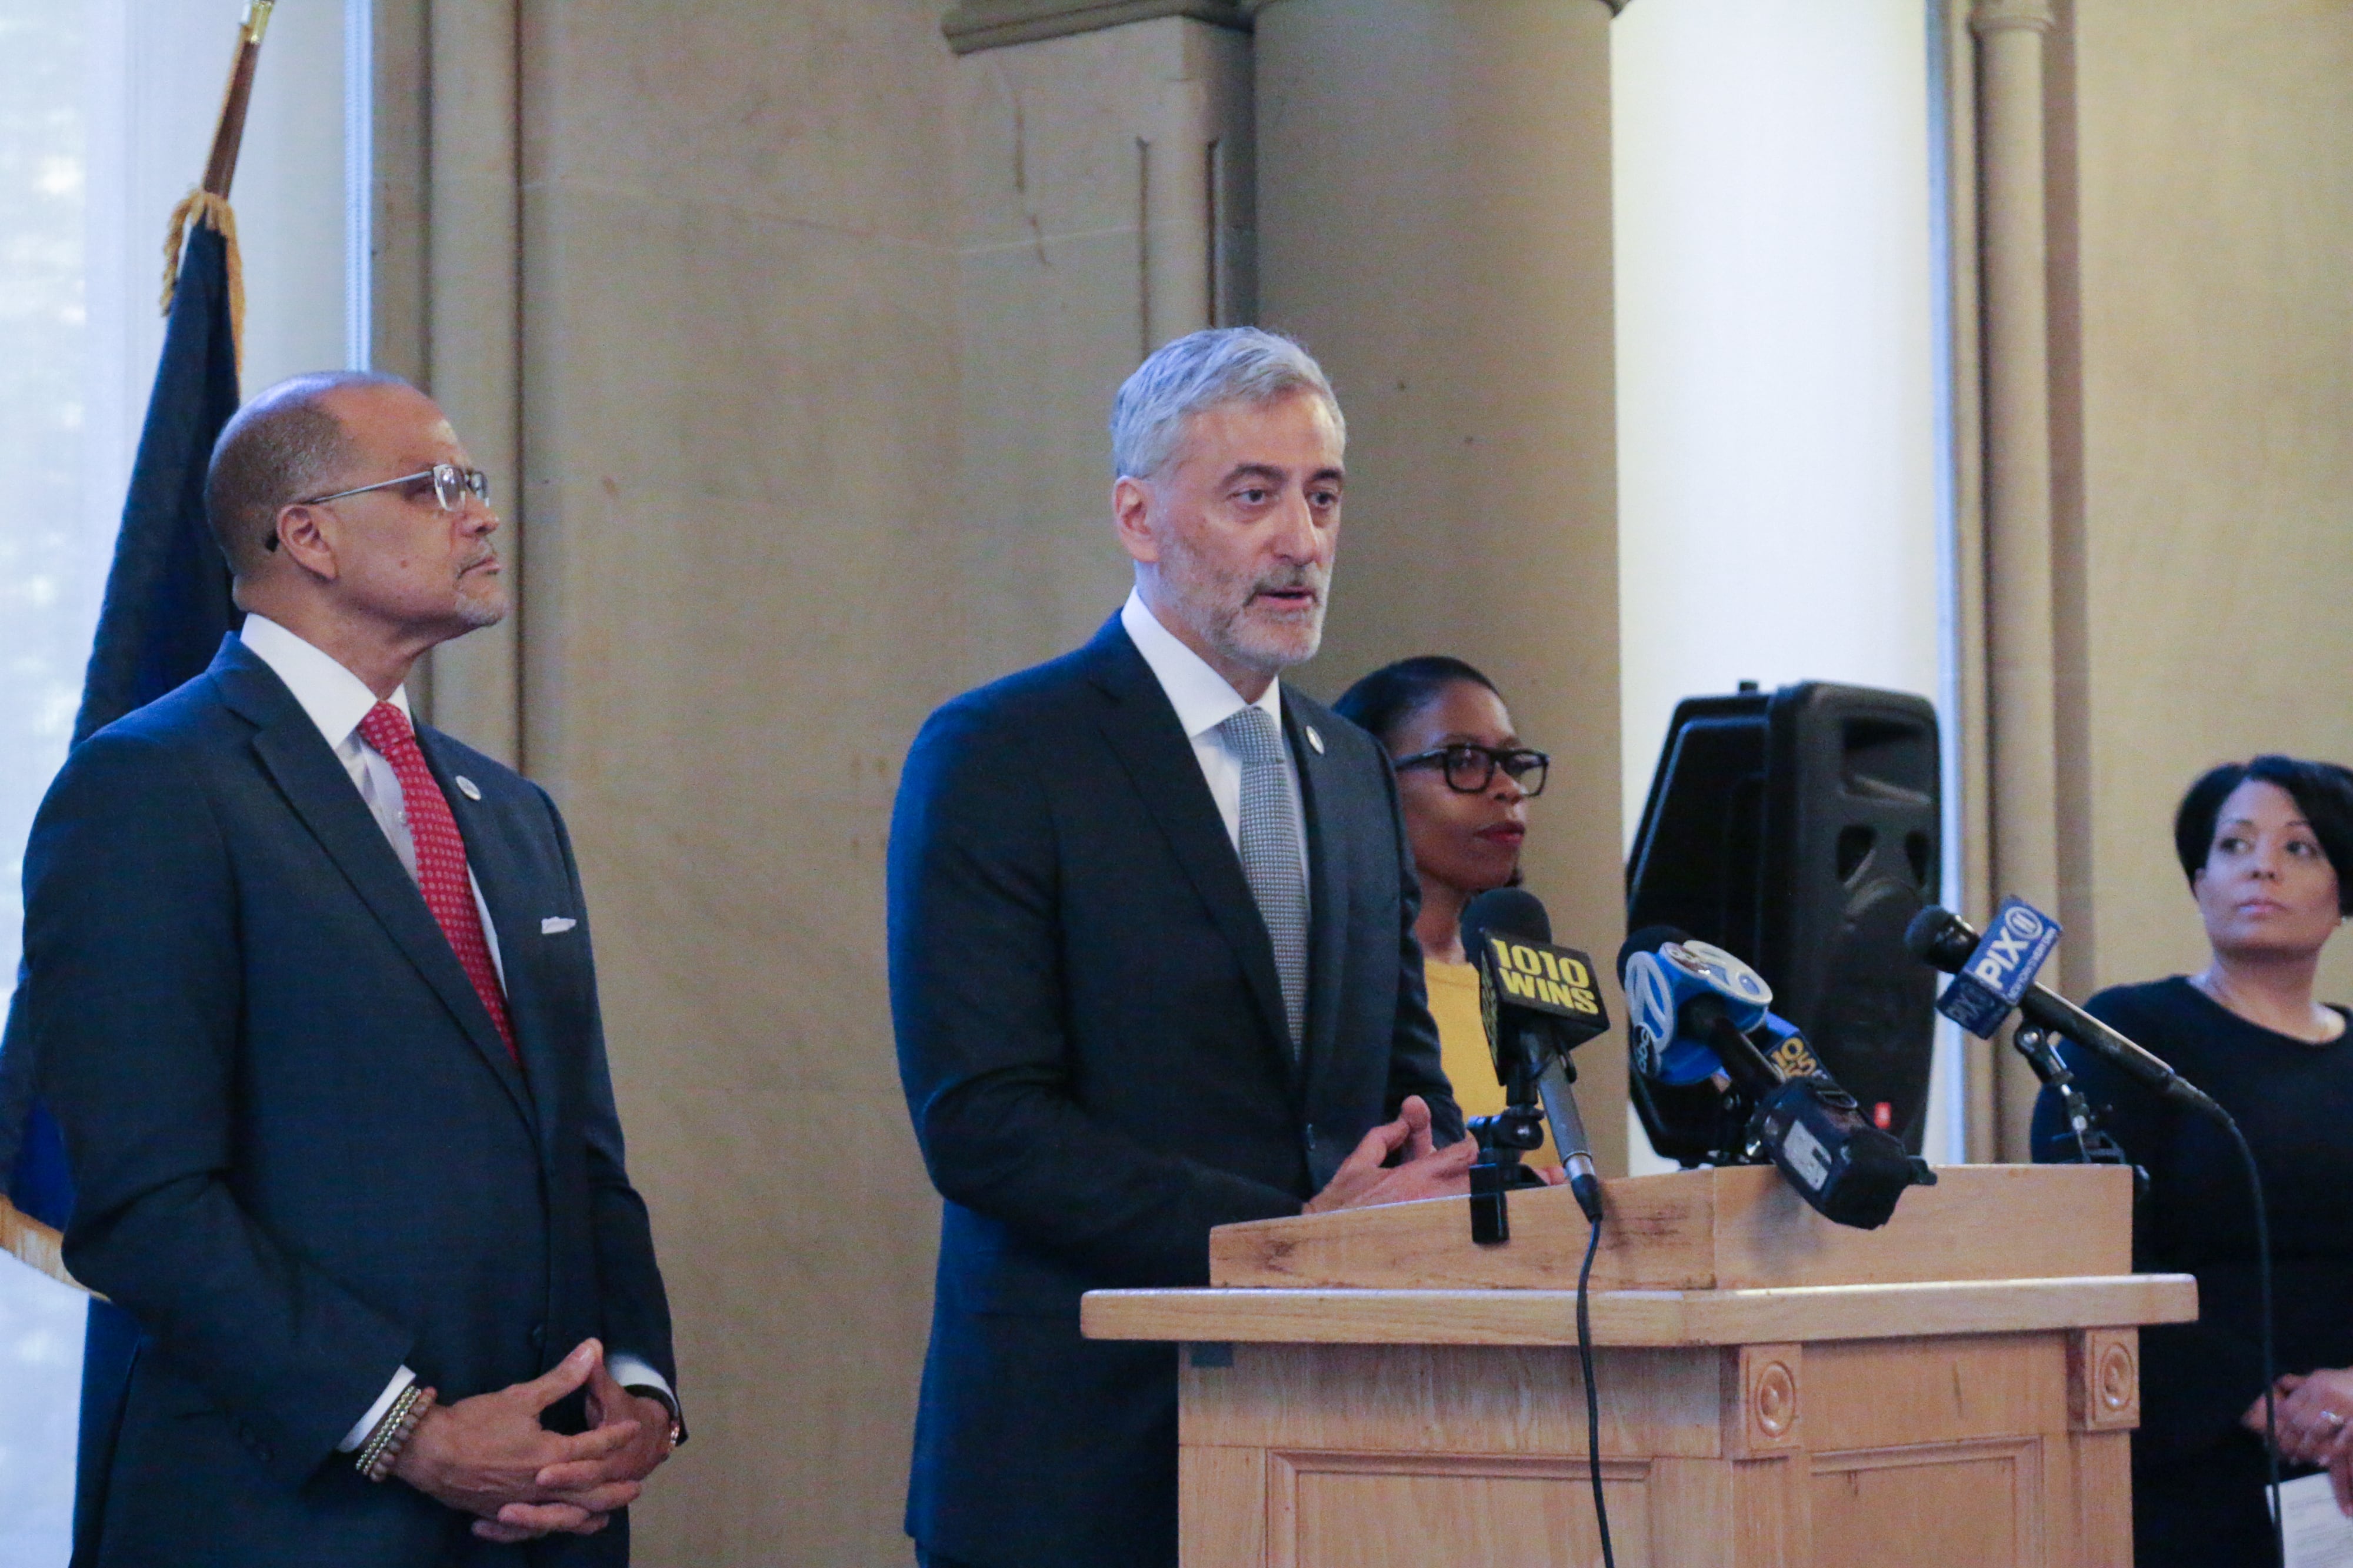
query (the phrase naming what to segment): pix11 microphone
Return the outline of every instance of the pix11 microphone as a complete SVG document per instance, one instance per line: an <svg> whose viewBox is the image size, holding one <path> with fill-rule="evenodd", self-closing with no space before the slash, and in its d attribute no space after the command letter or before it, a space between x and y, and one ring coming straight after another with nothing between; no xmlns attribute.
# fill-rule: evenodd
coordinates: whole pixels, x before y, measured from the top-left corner
<svg viewBox="0 0 2353 1568"><path fill-rule="evenodd" d="M1695 942L1672 927L1650 927L1630 936L1620 954L1620 973L1629 998L1631 1064L1636 1072L1657 1081L1690 1083L1720 1069L1753 1110L1747 1133L1808 1202L1834 1223L1874 1229L1888 1221L1906 1186L1935 1184L1935 1173L1907 1153L1899 1141L1864 1118L1854 1100L1822 1069L1795 1027L1767 1012L1772 992L1746 963L1711 944ZM1770 1059L1750 1036L1762 1033L1774 1047Z"/></svg>
<svg viewBox="0 0 2353 1568"><path fill-rule="evenodd" d="M1966 984L1969 989L1962 1005L1947 1012L1981 1037L1990 1037L2012 1005L2032 1025L2073 1040L2163 1098L2211 1116L2222 1115L2215 1102L2155 1055L2067 1000L2031 981L2056 934L2056 924L2017 900L2006 900L1991 932L1983 938L1961 918L1937 906L1923 909L1905 932L1907 950L1928 965L1957 977L1947 989Z"/></svg>
<svg viewBox="0 0 2353 1568"><path fill-rule="evenodd" d="M1491 1055L1510 1104L1520 1106L1539 1099L1577 1201L1590 1221L1598 1225L1601 1217L1598 1175L1574 1094L1570 1052L1609 1027L1587 953L1552 944L1549 917L1541 900L1523 889L1504 888L1479 895L1466 906L1460 924L1466 954L1480 971L1483 1015Z"/></svg>

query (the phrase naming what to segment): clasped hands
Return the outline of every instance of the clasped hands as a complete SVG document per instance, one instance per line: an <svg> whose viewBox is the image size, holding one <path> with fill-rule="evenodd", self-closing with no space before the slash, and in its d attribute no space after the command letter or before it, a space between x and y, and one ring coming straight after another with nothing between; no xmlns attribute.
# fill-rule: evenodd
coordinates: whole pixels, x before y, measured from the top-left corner
<svg viewBox="0 0 2353 1568"><path fill-rule="evenodd" d="M512 1543L558 1531L587 1535L605 1528L612 1512L636 1500L645 1479L670 1456L670 1415L661 1402L633 1394L613 1381L597 1340L584 1341L554 1368L535 1380L431 1408L392 1468L392 1475L451 1508L477 1516L472 1532L487 1540ZM576 1435L557 1434L541 1426L540 1415L547 1407L585 1386L591 1427Z"/></svg>
<svg viewBox="0 0 2353 1568"><path fill-rule="evenodd" d="M2308 1373L2280 1375L2274 1388L2276 1443L2281 1457L2293 1462L2327 1468L2340 1510L2353 1517L2353 1369L2320 1369ZM2259 1396L2242 1416L2242 1424L2260 1437L2265 1431L2264 1401Z"/></svg>

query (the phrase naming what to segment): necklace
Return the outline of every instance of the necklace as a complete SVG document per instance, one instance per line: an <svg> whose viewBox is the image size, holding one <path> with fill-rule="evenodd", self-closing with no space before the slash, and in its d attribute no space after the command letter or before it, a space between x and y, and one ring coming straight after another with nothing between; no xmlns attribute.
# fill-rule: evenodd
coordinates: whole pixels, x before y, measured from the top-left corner
<svg viewBox="0 0 2353 1568"><path fill-rule="evenodd" d="M2313 1047L2332 1044L2342 1035L2338 1014L2317 1004L2311 1004L2312 1012L2306 1028L2319 1031L2316 1034L2276 1029L2260 1021L2242 1005L2211 967L2189 978L2192 985L2229 1013L2254 1026Z"/></svg>

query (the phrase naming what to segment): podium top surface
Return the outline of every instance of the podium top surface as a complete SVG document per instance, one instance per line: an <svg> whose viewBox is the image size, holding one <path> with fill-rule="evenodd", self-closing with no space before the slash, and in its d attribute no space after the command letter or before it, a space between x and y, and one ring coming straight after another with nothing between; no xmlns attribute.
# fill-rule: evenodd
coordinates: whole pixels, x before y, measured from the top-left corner
<svg viewBox="0 0 2353 1568"><path fill-rule="evenodd" d="M1907 1189L1889 1223L1874 1231L1841 1226L1814 1213L1770 1166L1704 1169L1603 1182L1604 1225L1592 1278L1593 1291L1724 1292L1803 1287L2063 1279L2130 1275L2132 1175L2123 1167L1963 1165L1938 1168L1938 1185ZM1589 1229L1567 1188L1517 1190L1510 1196L1510 1241L1482 1247L1470 1239L1467 1198L1448 1198L1219 1226L1209 1237L1210 1283L1217 1288L1554 1290L1575 1287Z"/></svg>
<svg viewBox="0 0 2353 1568"><path fill-rule="evenodd" d="M1676 1347L1992 1334L2191 1321L2198 1313L2196 1282L2189 1275L2126 1275L2092 1277L1703 1290L1628 1290L1595 1292L1588 1302L1594 1344L1610 1347ZM1567 1346L1577 1343L1574 1289L1214 1289L1094 1290L1082 1300L1082 1331L1093 1339L1293 1343Z"/></svg>

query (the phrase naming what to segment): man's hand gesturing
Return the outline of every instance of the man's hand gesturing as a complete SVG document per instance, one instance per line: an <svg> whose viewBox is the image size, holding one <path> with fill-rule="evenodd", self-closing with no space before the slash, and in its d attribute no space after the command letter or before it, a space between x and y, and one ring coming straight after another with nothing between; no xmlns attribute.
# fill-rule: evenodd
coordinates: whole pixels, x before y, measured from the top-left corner
<svg viewBox="0 0 2353 1568"><path fill-rule="evenodd" d="M478 1516L474 1533L497 1542L519 1541L559 1531L589 1535L603 1528L610 1512L633 1501L641 1490L637 1479L607 1477L601 1462L629 1448L641 1431L637 1419L604 1420L586 1433L565 1436L544 1429L539 1414L604 1372L602 1345L589 1339L541 1378L431 1409L392 1468L394 1476L448 1506ZM596 1478L578 1485L548 1485L541 1477L585 1463L596 1466ZM667 1412L660 1422L666 1445Z"/></svg>
<svg viewBox="0 0 2353 1568"><path fill-rule="evenodd" d="M1468 1194L1468 1170L1477 1154L1475 1141L1465 1138L1443 1149L1435 1148L1429 1109L1420 1096L1405 1099L1397 1120L1372 1129L1339 1168L1327 1186L1304 1206L1307 1214Z"/></svg>

